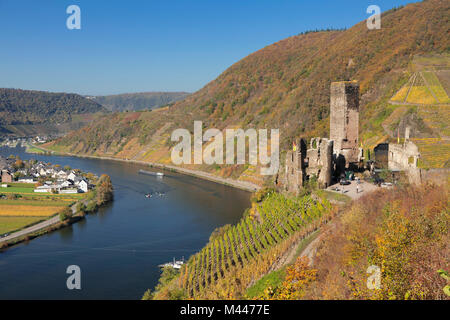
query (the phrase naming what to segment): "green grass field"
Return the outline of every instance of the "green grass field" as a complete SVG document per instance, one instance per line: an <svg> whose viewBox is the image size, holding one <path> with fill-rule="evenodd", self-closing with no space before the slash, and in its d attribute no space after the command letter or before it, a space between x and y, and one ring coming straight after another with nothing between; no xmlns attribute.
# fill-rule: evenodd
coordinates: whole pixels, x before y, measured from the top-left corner
<svg viewBox="0 0 450 320"><path fill-rule="evenodd" d="M27 226L34 224L43 220L46 220L41 217L12 217L8 216L4 217L0 216L0 234L2 234L22 229Z"/></svg>
<svg viewBox="0 0 450 320"><path fill-rule="evenodd" d="M34 188L35 186L35 184L31 183L23 183L17 182L13 182L11 183L7 183L10 187L14 187L27 188Z"/></svg>
<svg viewBox="0 0 450 320"><path fill-rule="evenodd" d="M42 154L46 154L47 152L47 151L36 146L35 145L27 144L26 147L26 151L27 153Z"/></svg>
<svg viewBox="0 0 450 320"><path fill-rule="evenodd" d="M34 191L35 187L33 185L31 188L17 187L0 188L0 193L18 193L16 194L25 193L34 193ZM51 194L49 193L44 193L49 195Z"/></svg>

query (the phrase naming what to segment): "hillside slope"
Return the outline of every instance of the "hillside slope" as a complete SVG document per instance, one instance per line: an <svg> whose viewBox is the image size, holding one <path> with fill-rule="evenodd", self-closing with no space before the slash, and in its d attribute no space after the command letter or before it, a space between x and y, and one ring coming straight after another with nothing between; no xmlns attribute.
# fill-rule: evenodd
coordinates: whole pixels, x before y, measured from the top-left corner
<svg viewBox="0 0 450 320"><path fill-rule="evenodd" d="M73 122L86 124L85 115L108 111L104 107L77 94L62 93L0 88L0 133L23 135L28 135L38 133L54 133L62 131L55 127L60 126L66 129L72 129L79 128L80 125L71 126Z"/></svg>
<svg viewBox="0 0 450 320"><path fill-rule="evenodd" d="M167 105L185 98L190 93L184 92L144 92L140 93L130 93L102 96L97 96L89 98L102 105L110 111L132 111L147 110L156 108Z"/></svg>
<svg viewBox="0 0 450 320"><path fill-rule="evenodd" d="M170 162L170 134L176 128L186 128L192 130L194 120L204 120L204 126L218 128L235 127L280 128L281 149L289 147L292 138L296 136L328 136L329 90L331 81L354 79L359 81L361 86L361 99L360 130L362 143L367 147L392 137L383 126L383 122L394 112L395 106L389 105L388 101L410 78L409 67L415 56L427 54L448 54L450 47L449 27L450 5L448 1L430 0L385 12L382 16L382 28L378 30L368 30L364 21L345 31L312 32L288 38L255 52L233 65L216 79L197 92L172 106L155 111L112 115L105 121L69 135L49 145L55 150L135 159L160 163ZM201 165L198 169L245 180L261 180L255 169L250 166L211 166Z"/></svg>

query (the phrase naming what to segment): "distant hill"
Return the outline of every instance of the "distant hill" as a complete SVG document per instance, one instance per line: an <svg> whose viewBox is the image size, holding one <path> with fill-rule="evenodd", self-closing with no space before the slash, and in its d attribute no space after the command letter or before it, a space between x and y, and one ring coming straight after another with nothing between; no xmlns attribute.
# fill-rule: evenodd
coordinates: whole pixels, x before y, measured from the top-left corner
<svg viewBox="0 0 450 320"><path fill-rule="evenodd" d="M140 93L129 93L113 95L102 96L86 97L102 105L110 111L133 111L154 109L183 99L190 94L186 92L144 92Z"/></svg>
<svg viewBox="0 0 450 320"><path fill-rule="evenodd" d="M361 88L360 137L364 148L370 148L383 141L394 139L398 128L404 126L403 118L408 116L408 125L414 124L424 137L439 139L440 157L427 162L440 167L449 156L448 127L450 113L448 107L431 106L425 109L411 105L402 106L389 103L390 99L407 84L415 70L411 69L415 57L435 55L447 60L450 52L450 40L448 36L450 11L450 2L442 0L427 0L382 13L382 28L378 30L368 30L365 20L344 31L330 31L310 32L285 39L261 49L231 66L217 78L195 93L167 108L132 114L113 114L100 123L70 134L54 143L52 147L61 151L99 155L153 162L170 163L170 133L177 128L193 129L193 120L203 120L205 128L212 127L223 129L229 127L280 128L281 151L289 148L293 137L298 137L329 136L329 111L330 85L332 81L349 80L358 80ZM201 166L194 167L222 176L252 181L259 178L251 166Z"/></svg>
<svg viewBox="0 0 450 320"><path fill-rule="evenodd" d="M7 134L26 135L35 133L33 126L40 127L37 132L51 133L56 130L50 128L52 127L71 123L82 115L108 111L98 103L85 98L81 95L69 93L55 93L42 91L38 91L0 88L0 134ZM47 125L49 130L44 130ZM26 130L19 129L26 128Z"/></svg>

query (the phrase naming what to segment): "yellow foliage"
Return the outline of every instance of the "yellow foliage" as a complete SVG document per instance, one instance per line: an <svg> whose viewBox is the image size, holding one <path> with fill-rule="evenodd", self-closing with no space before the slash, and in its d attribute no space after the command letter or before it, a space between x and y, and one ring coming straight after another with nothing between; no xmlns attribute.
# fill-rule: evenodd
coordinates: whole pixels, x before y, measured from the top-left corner
<svg viewBox="0 0 450 320"><path fill-rule="evenodd" d="M64 207L60 206L54 206L56 207L50 206L46 207L38 206L16 205L0 205L0 216L50 216L55 214L59 212Z"/></svg>
<svg viewBox="0 0 450 320"><path fill-rule="evenodd" d="M402 87L392 98L391 100L393 101L402 102L405 100L407 92L408 92L408 87Z"/></svg>
<svg viewBox="0 0 450 320"><path fill-rule="evenodd" d="M406 102L410 103L427 104L433 104L437 103L436 99L434 98L429 90L426 86L413 86L411 89L406 101Z"/></svg>
<svg viewBox="0 0 450 320"><path fill-rule="evenodd" d="M316 256L314 266L323 276L309 285L304 297L318 299L447 299L442 289L446 280L440 279L437 270L445 269L449 262L448 253L450 212L448 187L427 184L418 187L408 186L388 191L383 190L365 197L344 210L342 217L336 222L334 231L326 236ZM368 288L369 270L373 266L380 269L380 289Z"/></svg>

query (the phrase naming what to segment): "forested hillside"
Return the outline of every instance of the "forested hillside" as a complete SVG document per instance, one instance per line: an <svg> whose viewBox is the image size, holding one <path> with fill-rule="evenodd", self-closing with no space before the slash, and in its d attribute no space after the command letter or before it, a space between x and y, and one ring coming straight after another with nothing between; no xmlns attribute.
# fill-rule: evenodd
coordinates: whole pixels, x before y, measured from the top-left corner
<svg viewBox="0 0 450 320"><path fill-rule="evenodd" d="M94 113L106 110L99 104L89 100L77 94L61 93L55 93L39 91L0 88L0 125L10 124L14 125L19 124L35 124L53 121L60 122L66 122L70 120L72 115L77 114Z"/></svg>
<svg viewBox="0 0 450 320"><path fill-rule="evenodd" d="M190 94L189 93L183 92L144 92L140 93L130 93L102 96L95 96L90 99L102 105L110 111L131 111L148 110L164 106L183 99Z"/></svg>
<svg viewBox="0 0 450 320"><path fill-rule="evenodd" d="M311 32L291 37L259 50L233 65L216 79L197 92L169 107L157 111L112 115L103 122L71 134L49 146L55 150L109 156L164 163L170 161L170 134L176 128L187 128L192 130L194 120L203 120L206 127L226 128L237 127L280 128L281 149L288 148L294 136L329 136L329 83L340 80L358 80L361 86L360 140L366 148L392 138L398 126L405 125L396 115L407 116L424 132L428 132L430 137L445 136L442 125L449 118L446 109L436 107L424 111L416 108L392 105L388 101L410 80L412 63L415 57L432 54L448 57L450 46L449 29L450 3L443 0L429 0L382 13L382 29L369 31L364 20L346 31L331 31ZM249 180L256 179L253 168L246 166L200 166L199 170L207 170L219 175ZM425 121L424 117L431 118L431 122ZM393 120L387 126L386 120ZM403 108L397 113L396 108Z"/></svg>

